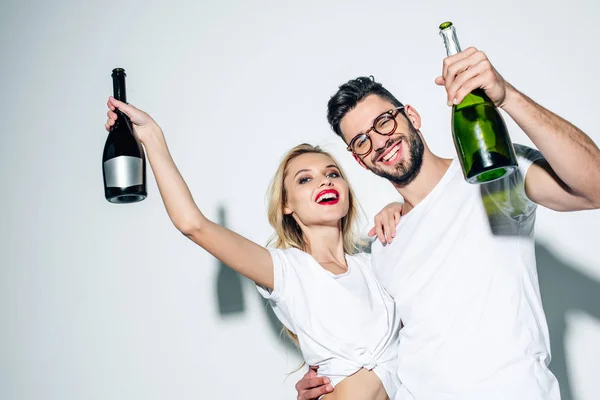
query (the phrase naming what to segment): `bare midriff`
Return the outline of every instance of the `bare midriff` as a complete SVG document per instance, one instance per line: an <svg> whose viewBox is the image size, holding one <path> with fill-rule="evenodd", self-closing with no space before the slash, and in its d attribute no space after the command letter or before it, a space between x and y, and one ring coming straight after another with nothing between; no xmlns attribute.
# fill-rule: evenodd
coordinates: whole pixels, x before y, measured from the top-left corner
<svg viewBox="0 0 600 400"><path fill-rule="evenodd" d="M361 369L354 374L344 379L338 384L335 387L334 391L322 397L323 400L390 400L380 380L374 372L365 369Z"/></svg>

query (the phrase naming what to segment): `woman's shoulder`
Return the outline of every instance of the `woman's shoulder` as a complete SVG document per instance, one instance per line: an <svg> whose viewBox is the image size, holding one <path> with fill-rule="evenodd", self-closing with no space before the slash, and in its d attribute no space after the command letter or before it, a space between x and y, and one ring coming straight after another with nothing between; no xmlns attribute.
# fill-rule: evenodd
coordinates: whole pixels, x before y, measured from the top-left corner
<svg viewBox="0 0 600 400"><path fill-rule="evenodd" d="M360 251L353 254L347 256L351 258L354 260L354 261L362 267L366 267L370 268L371 266L371 254L363 251Z"/></svg>
<svg viewBox="0 0 600 400"><path fill-rule="evenodd" d="M267 251L268 250L273 253L277 253L287 255L298 256L302 256L309 255L308 253L304 252L304 251L294 247L285 248L267 247Z"/></svg>
<svg viewBox="0 0 600 400"><path fill-rule="evenodd" d="M312 258L311 255L300 249L292 247L283 249L279 248L268 247L267 250L271 253L273 258L278 260L283 261L294 266L298 264L304 264L311 261Z"/></svg>

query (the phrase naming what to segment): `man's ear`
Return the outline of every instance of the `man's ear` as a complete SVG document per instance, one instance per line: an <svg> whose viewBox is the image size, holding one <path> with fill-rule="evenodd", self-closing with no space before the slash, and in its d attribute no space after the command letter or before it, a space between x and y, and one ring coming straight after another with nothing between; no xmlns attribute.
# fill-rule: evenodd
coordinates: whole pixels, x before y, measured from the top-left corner
<svg viewBox="0 0 600 400"><path fill-rule="evenodd" d="M408 104L404 106L404 111L408 119L416 130L420 129L421 127L421 118L419 114L415 108Z"/></svg>
<svg viewBox="0 0 600 400"><path fill-rule="evenodd" d="M352 154L355 159L363 168L368 169L368 168L364 162L359 156L353 153Z"/></svg>

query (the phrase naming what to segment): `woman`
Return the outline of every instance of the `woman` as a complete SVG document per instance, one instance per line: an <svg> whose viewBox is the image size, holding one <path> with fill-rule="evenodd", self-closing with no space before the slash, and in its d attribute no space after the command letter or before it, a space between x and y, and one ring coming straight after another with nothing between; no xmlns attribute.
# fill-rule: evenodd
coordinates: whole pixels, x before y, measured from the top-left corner
<svg viewBox="0 0 600 400"><path fill-rule="evenodd" d="M319 367L319 373L329 379L335 391L322 397L328 400L344 399L381 400L392 398L399 385L396 375L397 340L400 323L393 300L378 284L370 268L369 254L356 252L353 231L357 208L353 193L334 159L324 151L306 144L295 147L284 158L272 182L270 189L269 221L275 231L274 247L265 248L207 219L197 207L169 152L162 130L147 113L110 97L108 103L108 119L105 127L108 131L117 119L116 107L132 120L135 133L144 145L162 198L169 216L179 231L227 265L255 282L260 293L268 299L278 318L297 340L306 364Z"/></svg>

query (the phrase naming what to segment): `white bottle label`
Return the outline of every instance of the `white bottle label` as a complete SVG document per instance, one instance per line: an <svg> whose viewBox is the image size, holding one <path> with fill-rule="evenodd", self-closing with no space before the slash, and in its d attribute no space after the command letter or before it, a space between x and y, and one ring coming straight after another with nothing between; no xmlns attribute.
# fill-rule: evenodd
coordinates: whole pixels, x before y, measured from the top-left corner
<svg viewBox="0 0 600 400"><path fill-rule="evenodd" d="M143 161L141 158L129 156L119 156L103 162L105 177L105 181L106 187L117 187L124 188L143 184Z"/></svg>

